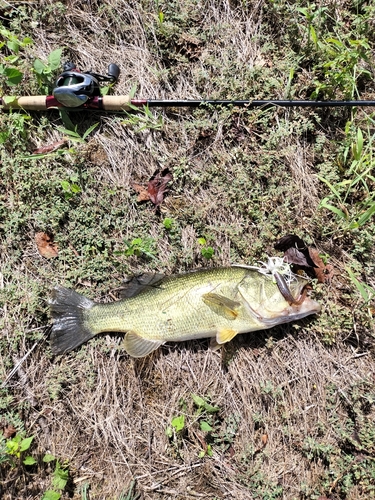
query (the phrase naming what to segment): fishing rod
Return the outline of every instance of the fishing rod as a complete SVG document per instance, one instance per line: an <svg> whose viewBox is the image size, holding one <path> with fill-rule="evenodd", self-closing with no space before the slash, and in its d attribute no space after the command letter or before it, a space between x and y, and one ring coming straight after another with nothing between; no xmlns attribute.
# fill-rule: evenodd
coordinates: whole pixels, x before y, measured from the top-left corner
<svg viewBox="0 0 375 500"><path fill-rule="evenodd" d="M323 108L328 107L375 107L375 100L254 100L226 100L204 99L193 100L187 99L135 99L127 95L102 95L100 86L101 82L117 83L121 69L116 64L112 63L108 66L107 76L90 71L84 72L79 71L74 63L66 62L63 68L63 72L57 79L52 95L42 96L0 97L0 105L3 110L24 109L22 110L42 111L50 109L64 109L68 111L91 110L99 110L112 112L117 111L128 111L135 108L150 107L181 107L224 106L244 107L249 109L260 108L281 107L285 108L298 107Z"/></svg>

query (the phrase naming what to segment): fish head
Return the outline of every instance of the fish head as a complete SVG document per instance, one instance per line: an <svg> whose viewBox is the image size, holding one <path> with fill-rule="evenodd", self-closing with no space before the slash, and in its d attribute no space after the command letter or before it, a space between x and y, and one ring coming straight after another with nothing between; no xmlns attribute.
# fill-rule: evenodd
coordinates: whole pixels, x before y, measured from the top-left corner
<svg viewBox="0 0 375 500"><path fill-rule="evenodd" d="M239 288L241 294L245 302L245 308L259 321L264 324L266 328L301 319L309 315L318 313L322 308L319 303L307 296L304 299L300 304L289 304L280 291L276 282L269 276L265 276L260 273L255 274L252 279L244 280ZM304 288L310 281L295 274L289 286L292 295L296 300L300 297Z"/></svg>

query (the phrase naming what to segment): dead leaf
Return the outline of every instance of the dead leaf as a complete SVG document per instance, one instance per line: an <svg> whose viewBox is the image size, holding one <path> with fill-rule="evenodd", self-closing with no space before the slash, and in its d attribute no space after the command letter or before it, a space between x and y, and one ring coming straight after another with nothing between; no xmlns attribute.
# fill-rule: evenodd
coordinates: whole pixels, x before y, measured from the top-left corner
<svg viewBox="0 0 375 500"><path fill-rule="evenodd" d="M134 190L138 193L137 201L139 202L146 201L150 200L150 196L146 188L138 184L134 183L133 182L132 186Z"/></svg>
<svg viewBox="0 0 375 500"><path fill-rule="evenodd" d="M276 250L285 251L293 247L299 250L303 250L306 246L306 245L302 239L296 235L292 234L288 234L276 241L277 242L273 245Z"/></svg>
<svg viewBox="0 0 375 500"><path fill-rule="evenodd" d="M68 138L64 138L51 144L35 149L32 154L44 154L49 153L55 151L68 142Z"/></svg>
<svg viewBox="0 0 375 500"><path fill-rule="evenodd" d="M292 234L289 234L279 239L275 244L274 248L278 250L284 251L284 260L290 264L294 264L298 266L307 267L315 267L313 262L310 256L308 247L302 239L296 235Z"/></svg>
<svg viewBox="0 0 375 500"><path fill-rule="evenodd" d="M296 248L290 248L284 252L284 258L285 262L301 267L310 267L314 268L315 266L310 256L309 250L306 246L306 251L302 251Z"/></svg>
<svg viewBox="0 0 375 500"><path fill-rule="evenodd" d="M153 175L148 182L147 188L139 184L135 183L132 184L133 189L138 193L137 201L140 202L151 200L150 201L154 204L157 209L163 201L168 189L168 184L173 178L172 174L167 167L161 171L157 170Z"/></svg>
<svg viewBox="0 0 375 500"><path fill-rule="evenodd" d="M261 442L259 447L255 450L254 454L258 454L263 450L266 445L268 441L268 434L262 434L260 440Z"/></svg>
<svg viewBox="0 0 375 500"><path fill-rule="evenodd" d="M310 247L309 250L310 255L315 265L314 269L316 277L319 283L324 283L328 281L333 277L334 271L333 266L329 264L325 265L322 259L319 255L318 249Z"/></svg>
<svg viewBox="0 0 375 500"><path fill-rule="evenodd" d="M15 427L13 425L9 424L10 425L6 425L8 426L4 428L3 433L3 437L6 439L13 437L16 433L17 431Z"/></svg>
<svg viewBox="0 0 375 500"><path fill-rule="evenodd" d="M261 437L261 439L262 447L266 446L266 445L268 441L268 436L267 434L263 434Z"/></svg>
<svg viewBox="0 0 375 500"><path fill-rule="evenodd" d="M43 232L39 232L35 234L35 242L37 246L38 251L40 255L48 259L56 257L58 254L58 249L57 244L54 243L52 235Z"/></svg>
<svg viewBox="0 0 375 500"><path fill-rule="evenodd" d="M147 190L151 200L157 208L161 204L164 199L165 195L168 190L168 184L173 178L172 174L167 167L161 171L156 171L153 175L148 183Z"/></svg>
<svg viewBox="0 0 375 500"><path fill-rule="evenodd" d="M303 270L310 276L316 278L320 283L324 283L331 279L334 273L333 266L329 264L325 265L316 248L307 246L303 240L297 236L292 234L288 234L277 241L274 246L275 249L284 251L284 261L293 265L293 269L296 273L299 270Z"/></svg>

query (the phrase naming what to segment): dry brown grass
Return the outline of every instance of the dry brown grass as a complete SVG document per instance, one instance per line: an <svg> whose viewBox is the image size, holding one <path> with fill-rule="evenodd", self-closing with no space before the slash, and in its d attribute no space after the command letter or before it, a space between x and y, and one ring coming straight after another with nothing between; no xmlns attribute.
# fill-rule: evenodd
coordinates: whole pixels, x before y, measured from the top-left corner
<svg viewBox="0 0 375 500"><path fill-rule="evenodd" d="M228 366L223 368L220 356L206 349L206 344L174 346L141 361L130 360L115 349L112 339L107 338L108 350L106 354L90 345L79 358L67 356L53 365L40 355L28 361L24 367L27 378L20 380L12 389L22 394L32 407L28 417L33 432L38 434L38 448L69 459L76 486L85 481L91 484L91 498L116 498L134 478L143 498L249 498L249 484L252 476L260 471L269 482L283 486L283 498L298 498L301 483L315 484L322 472L322 464L300 456L306 436L318 438L327 445L335 445L335 430L331 428L332 408L327 412L327 386L334 385L335 391L345 395L348 389L372 373L373 361L369 355L359 356L350 348L339 347L328 350L316 339L285 332L282 338L266 349L263 338L253 339L250 344L243 338L236 341L236 352ZM221 416L240 415L240 424L229 453L214 452L213 458L197 459L202 446L203 433L197 429L190 393L206 395L219 407ZM178 411L181 397L187 402L186 417L186 433L178 451L170 443L164 432ZM68 383L60 390L58 399L51 401L49 394L57 373L69 374ZM338 416L346 414L343 402L337 401L334 411ZM264 390L271 383L272 391ZM268 442L262 444L265 435Z"/></svg>

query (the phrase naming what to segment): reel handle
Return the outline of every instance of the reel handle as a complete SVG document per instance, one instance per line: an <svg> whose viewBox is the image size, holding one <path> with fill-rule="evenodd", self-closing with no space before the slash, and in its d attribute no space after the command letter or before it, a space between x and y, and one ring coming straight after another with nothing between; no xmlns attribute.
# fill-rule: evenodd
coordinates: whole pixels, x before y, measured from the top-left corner
<svg viewBox="0 0 375 500"><path fill-rule="evenodd" d="M113 83L117 82L120 73L120 69L118 65L114 63L110 63L112 64L109 64L107 73Z"/></svg>

